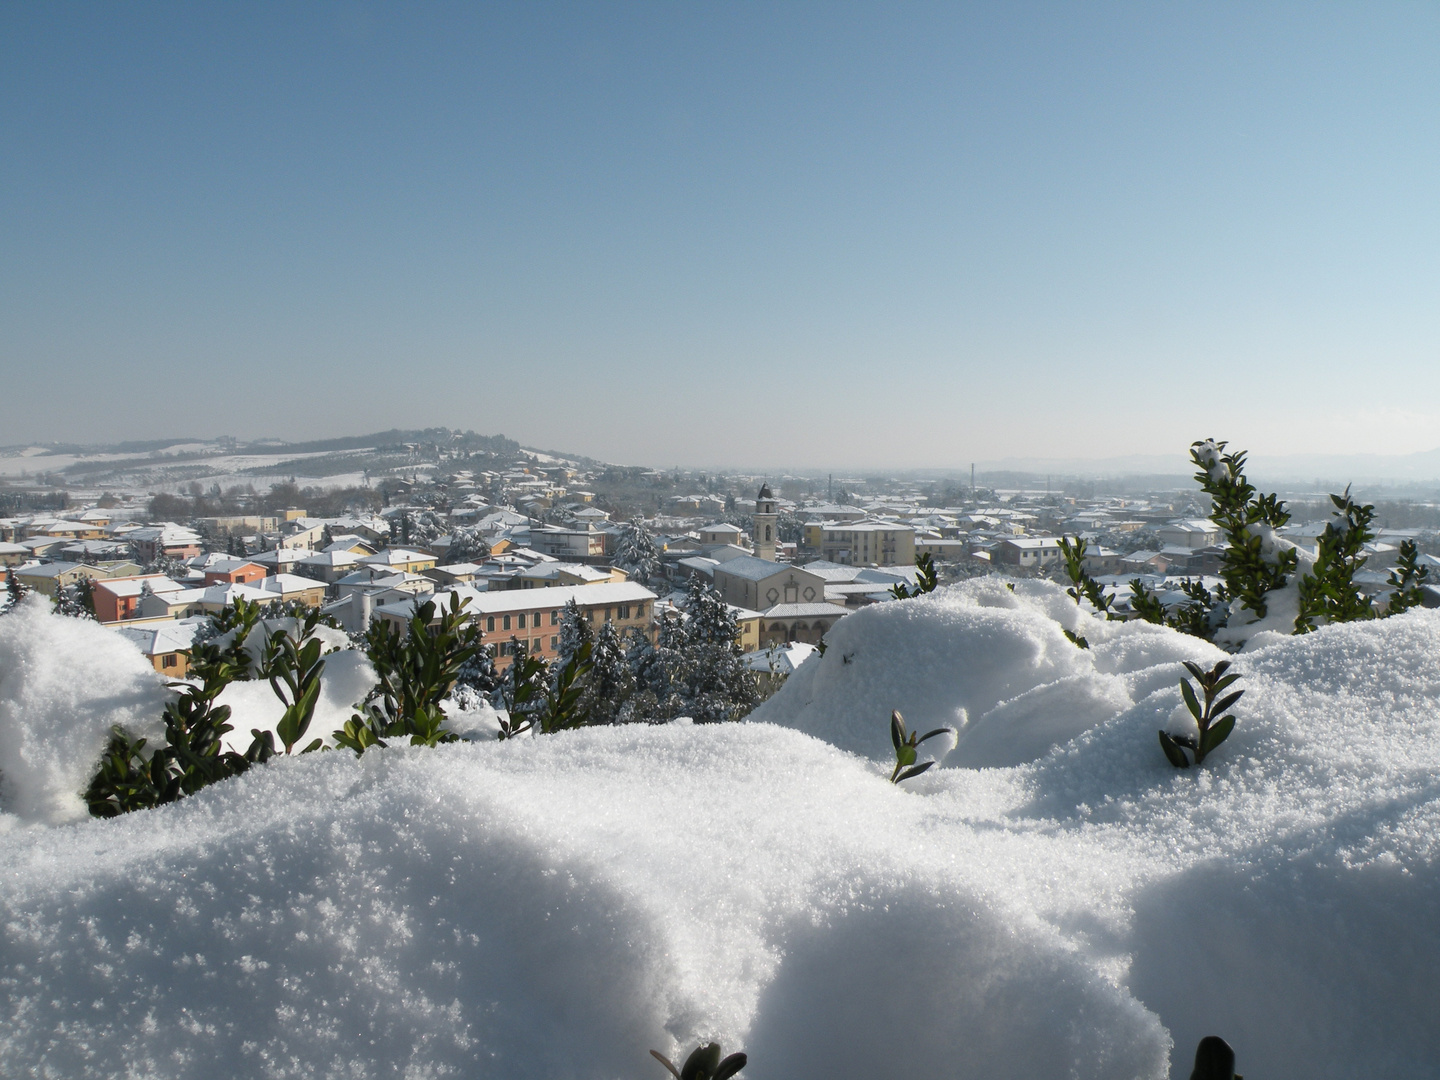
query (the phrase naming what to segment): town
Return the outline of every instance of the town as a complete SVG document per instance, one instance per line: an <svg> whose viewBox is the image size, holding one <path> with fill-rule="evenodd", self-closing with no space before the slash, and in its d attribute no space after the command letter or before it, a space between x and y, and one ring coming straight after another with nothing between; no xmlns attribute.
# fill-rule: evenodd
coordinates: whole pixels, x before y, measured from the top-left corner
<svg viewBox="0 0 1440 1080"><path fill-rule="evenodd" d="M561 619L568 606L592 625L655 642L665 617L684 622L692 582L724 600L746 668L773 686L820 648L833 625L858 608L906 596L929 566L941 583L998 572L1011 578L1062 574L1062 537L1085 539L1084 569L1114 598L1114 611L1129 615L1127 588L1137 579L1166 605L1182 604L1187 580L1215 584L1225 548L1194 486L1134 494L1079 494L1022 487L976 486L975 480L734 475L625 467L524 449L509 439L440 430L332 442L308 460L285 456L295 448L265 447L286 467L306 467L329 482L303 488L291 477L258 492L254 484L169 483L174 490L146 491L140 482L201 460L219 469L242 450L232 440L149 455L89 454L46 473L44 453L26 458L38 475L11 476L0 490L0 557L9 587L0 605L30 590L51 598L63 610L92 617L131 641L163 675L185 677L189 652L221 612L241 601L276 611L318 609L332 624L359 638L377 618L404 626L420 602L458 600L481 627L497 674L522 654L553 664L566 658ZM1402 542L1418 542L1422 566L1439 567L1434 506L1406 504L1407 527L1380 527L1355 581L1368 596L1384 595ZM1283 530L1288 540L1312 552L1327 523L1317 502ZM1425 585L1425 606L1440 606L1440 591Z"/></svg>

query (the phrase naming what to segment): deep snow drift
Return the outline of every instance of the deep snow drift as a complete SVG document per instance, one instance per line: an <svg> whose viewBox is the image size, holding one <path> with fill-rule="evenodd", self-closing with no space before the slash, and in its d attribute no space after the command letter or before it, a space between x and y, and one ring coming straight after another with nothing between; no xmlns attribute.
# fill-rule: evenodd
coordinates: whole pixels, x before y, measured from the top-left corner
<svg viewBox="0 0 1440 1080"><path fill-rule="evenodd" d="M1440 902L1435 840L1440 814L1440 614L1425 612L1283 640L1237 658L1247 691L1234 735L1200 770L1175 771L1163 759L1154 732L1177 721L1179 656L1211 662L1209 646L1156 628L1085 621L1088 655L1059 633L1078 616L1057 588L1026 584L1003 596L983 582L851 615L750 724L593 729L553 737L282 760L162 810L56 827L13 827L0 840L4 914L0 1072L7 1075L663 1077L646 1050L678 1051L709 1035L751 1054L745 1077L1159 1077L1184 1076L1201 1035L1224 1034L1249 1077L1427 1076L1439 1057ZM1004 757L1021 765L938 768L899 789L888 784L886 717L895 706L916 726L968 720L949 767ZM16 643L0 634L0 678L7 678ZM82 687L90 653L63 658Z"/></svg>

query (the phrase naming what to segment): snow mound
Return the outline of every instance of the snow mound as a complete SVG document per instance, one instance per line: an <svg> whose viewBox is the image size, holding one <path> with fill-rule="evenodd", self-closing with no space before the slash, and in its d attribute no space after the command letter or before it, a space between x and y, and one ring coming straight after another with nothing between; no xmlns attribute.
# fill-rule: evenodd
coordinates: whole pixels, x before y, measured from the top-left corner
<svg viewBox="0 0 1440 1080"><path fill-rule="evenodd" d="M54 616L49 599L33 595L0 620L0 803L8 812L0 821L55 824L88 816L82 796L108 740L112 724L119 724L134 734L152 739L164 733L160 718L171 695L153 667L130 642L92 621Z"/></svg>
<svg viewBox="0 0 1440 1080"><path fill-rule="evenodd" d="M767 725L674 725L578 731L556 738L285 759L160 810L43 834L33 843L0 847L6 913L0 988L8 1006L0 1072L44 1071L70 1077L113 1075L121 1062L145 1076L311 1076L622 1077L658 1072L645 1051L679 1052L706 1036L750 1051L756 1078L870 1075L949 1075L962 1057L988 1076L1159 1076L1169 1042L1157 1019L1042 923L1016 919L950 870L923 822L925 800L893 788L864 763L799 734Z"/></svg>
<svg viewBox="0 0 1440 1080"><path fill-rule="evenodd" d="M1245 692L1234 734L1198 769L1171 769L1155 737L1179 715L1178 659L1211 660L1208 647L1159 629L1087 619L1057 590L1036 584L1000 591L979 586L861 610L774 700L807 683L836 704L830 734L860 740L897 705L920 723L967 710L969 737L1026 762L1014 766L935 769L898 788L868 746L862 756L776 723L614 727L539 738L284 758L157 811L0 835L0 1076L660 1078L646 1050L681 1054L703 1037L749 1053L753 1080L904 1076L1134 1078L1186 1076L1199 1038L1219 1033L1235 1046L1243 1073L1275 1079L1431 1076L1440 1050L1440 714L1440 612L1422 611L1270 641L1234 658ZM105 688L86 674L93 642L75 638L76 710L99 713ZM1063 718L1084 693L1096 720L1062 740ZM1093 648L1076 650L1059 627L1081 627ZM822 723L801 695L791 705L805 723ZM857 666L887 684L843 683ZM915 663L930 635L944 643Z"/></svg>
<svg viewBox="0 0 1440 1080"><path fill-rule="evenodd" d="M1084 731L1114 717L1156 689L1177 684L1183 659L1212 664L1225 654L1202 641L1150 624L1105 622L1080 611L1060 586L1044 581L1016 582L1013 591L997 578L981 578L909 600L868 606L839 622L828 634L826 652L807 661L751 718L797 728L853 752L879 760L892 759L887 717L898 708L913 731L949 725L959 736L948 755L938 739L924 745L945 764L975 767L1013 765L1033 760ZM1065 636L1066 630L1084 635L1091 647L1083 650Z"/></svg>

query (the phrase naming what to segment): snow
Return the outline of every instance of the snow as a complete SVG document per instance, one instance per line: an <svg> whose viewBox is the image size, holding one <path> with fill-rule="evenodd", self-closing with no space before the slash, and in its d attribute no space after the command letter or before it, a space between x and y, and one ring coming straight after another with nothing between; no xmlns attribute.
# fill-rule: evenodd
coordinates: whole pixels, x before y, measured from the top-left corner
<svg viewBox="0 0 1440 1080"><path fill-rule="evenodd" d="M50 824L87 818L82 794L103 751L113 724L120 724L139 736L153 738L164 731L159 718L169 697L164 682L134 644L94 622L54 615L49 599L33 593L0 619L0 798L8 814L0 816L0 824Z"/></svg>
<svg viewBox="0 0 1440 1080"><path fill-rule="evenodd" d="M1196 770L1167 765L1154 732L1179 721L1179 660L1213 663L1219 650L1159 627L1096 620L1047 583L980 580L852 614L749 723L592 728L556 736L284 758L161 810L0 834L0 1074L81 1077L661 1077L646 1051L681 1054L705 1037L750 1054L744 1077L1185 1077L1200 1036L1223 1034L1246 1075L1410 1077L1434 1073L1440 935L1440 612L1423 611L1273 640L1234 657L1245 690L1234 734ZM122 709L120 663L70 633L88 624L25 611L0 619L0 646L7 732L61 722L57 701L9 681L19 638L66 650L75 710ZM899 787L889 784L887 714L898 706L914 729L948 721L962 729L943 766ZM1076 649L1061 628L1083 631L1092 648Z"/></svg>

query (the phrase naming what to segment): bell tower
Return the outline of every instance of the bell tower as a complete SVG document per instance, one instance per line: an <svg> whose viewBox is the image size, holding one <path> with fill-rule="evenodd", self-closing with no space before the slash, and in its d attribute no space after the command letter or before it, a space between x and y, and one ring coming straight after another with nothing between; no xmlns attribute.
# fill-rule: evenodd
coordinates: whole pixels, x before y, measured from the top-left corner
<svg viewBox="0 0 1440 1080"><path fill-rule="evenodd" d="M776 557L776 535L777 519L775 498L766 482L761 488L757 496L756 509L753 519L752 541L756 558L774 561Z"/></svg>

